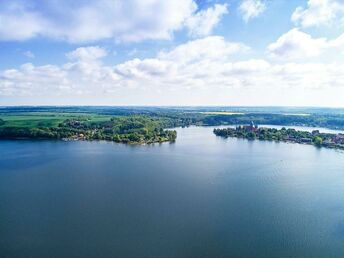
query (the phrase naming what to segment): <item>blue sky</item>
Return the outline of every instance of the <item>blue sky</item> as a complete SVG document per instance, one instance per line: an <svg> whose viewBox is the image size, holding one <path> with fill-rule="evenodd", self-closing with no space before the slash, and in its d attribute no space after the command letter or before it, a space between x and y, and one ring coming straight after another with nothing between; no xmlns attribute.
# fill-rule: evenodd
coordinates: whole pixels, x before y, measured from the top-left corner
<svg viewBox="0 0 344 258"><path fill-rule="evenodd" d="M79 0L75 1L59 0L0 0L0 105L233 105L344 106L342 98L344 91L344 2L340 0L159 0Z"/></svg>

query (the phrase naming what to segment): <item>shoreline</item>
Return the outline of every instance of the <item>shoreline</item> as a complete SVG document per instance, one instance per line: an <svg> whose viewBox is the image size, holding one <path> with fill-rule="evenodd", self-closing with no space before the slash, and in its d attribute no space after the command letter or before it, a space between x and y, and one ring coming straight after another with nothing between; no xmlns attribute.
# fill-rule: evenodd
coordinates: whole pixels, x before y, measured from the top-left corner
<svg viewBox="0 0 344 258"><path fill-rule="evenodd" d="M50 141L69 142L77 142L82 141L87 142L102 141L111 143L115 143L129 145L147 145L165 143L172 143L176 141L166 140L161 141L143 142L118 142L110 140L98 139L72 139L58 138L60 139L54 138L40 138L20 137L12 137L10 138L0 138L0 142L3 141L31 141Z"/></svg>
<svg viewBox="0 0 344 258"><path fill-rule="evenodd" d="M307 145L311 145L318 148L324 148L331 149L344 150L344 134L340 133L336 134L330 133L320 133L318 129L311 132L305 131L299 131L295 129L287 129L283 126L281 129L262 127L254 126L252 122L252 125L237 126L236 128L231 128L229 127L220 129L216 127L213 131L214 134L219 137L228 138L228 137L241 139L252 140L280 142L298 144Z"/></svg>

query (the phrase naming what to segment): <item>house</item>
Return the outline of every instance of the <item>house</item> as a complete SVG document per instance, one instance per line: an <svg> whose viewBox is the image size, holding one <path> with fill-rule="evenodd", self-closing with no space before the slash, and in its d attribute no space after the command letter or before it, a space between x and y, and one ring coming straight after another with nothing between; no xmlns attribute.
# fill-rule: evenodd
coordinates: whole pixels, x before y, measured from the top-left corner
<svg viewBox="0 0 344 258"><path fill-rule="evenodd" d="M310 138L301 138L301 142L304 143L311 143L312 141L312 139Z"/></svg>

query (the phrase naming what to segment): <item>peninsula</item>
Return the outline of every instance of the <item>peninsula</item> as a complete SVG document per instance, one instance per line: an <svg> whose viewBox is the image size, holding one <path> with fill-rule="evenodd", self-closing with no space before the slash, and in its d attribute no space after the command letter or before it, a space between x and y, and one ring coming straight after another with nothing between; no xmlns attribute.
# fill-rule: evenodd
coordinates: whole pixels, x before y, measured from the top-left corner
<svg viewBox="0 0 344 258"><path fill-rule="evenodd" d="M60 115L56 117L47 116L49 117L39 116L37 122L33 116L32 120L22 120L26 123L20 123L20 117L16 116L17 120L12 118L10 126L4 126L0 127L0 139L58 139L66 141L74 140L101 140L112 141L120 143L137 144L146 144L162 142L170 142L175 141L177 134L175 130L165 130L164 128L169 126L168 121L161 119L149 117L143 115L123 116L112 117L95 115L80 115L70 114ZM0 118L0 123L5 124ZM17 122L20 126L16 125Z"/></svg>
<svg viewBox="0 0 344 258"><path fill-rule="evenodd" d="M288 129L284 127L281 129L261 127L260 128L252 122L250 125L246 125L238 126L234 128L214 129L214 134L221 137L231 137L242 138L252 140L259 139L257 140L279 141L313 145L318 147L322 147L340 149L344 149L344 134L320 133L318 129L311 132L303 131L298 131L294 129Z"/></svg>

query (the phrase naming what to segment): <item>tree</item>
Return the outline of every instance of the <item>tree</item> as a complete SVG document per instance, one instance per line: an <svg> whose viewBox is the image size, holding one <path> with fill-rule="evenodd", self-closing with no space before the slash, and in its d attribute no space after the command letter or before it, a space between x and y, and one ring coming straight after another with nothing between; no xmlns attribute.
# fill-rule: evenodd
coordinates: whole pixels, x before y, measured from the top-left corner
<svg viewBox="0 0 344 258"><path fill-rule="evenodd" d="M318 147L322 146L323 141L321 137L317 136L315 136L313 141L315 146L319 146Z"/></svg>
<svg viewBox="0 0 344 258"><path fill-rule="evenodd" d="M141 139L139 134L135 132L136 133L129 134L129 137L128 137L130 141L135 142L140 142Z"/></svg>
<svg viewBox="0 0 344 258"><path fill-rule="evenodd" d="M247 134L247 138L250 139L255 139L256 138L256 134L254 132L250 132Z"/></svg>

